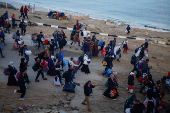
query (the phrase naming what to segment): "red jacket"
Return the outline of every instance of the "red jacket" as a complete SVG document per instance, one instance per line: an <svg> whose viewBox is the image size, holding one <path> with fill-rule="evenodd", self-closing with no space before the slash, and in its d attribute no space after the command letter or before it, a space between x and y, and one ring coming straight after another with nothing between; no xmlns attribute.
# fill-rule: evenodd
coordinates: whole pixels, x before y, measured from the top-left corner
<svg viewBox="0 0 170 113"><path fill-rule="evenodd" d="M24 8L24 13L28 13L26 12L29 11L27 7Z"/></svg>

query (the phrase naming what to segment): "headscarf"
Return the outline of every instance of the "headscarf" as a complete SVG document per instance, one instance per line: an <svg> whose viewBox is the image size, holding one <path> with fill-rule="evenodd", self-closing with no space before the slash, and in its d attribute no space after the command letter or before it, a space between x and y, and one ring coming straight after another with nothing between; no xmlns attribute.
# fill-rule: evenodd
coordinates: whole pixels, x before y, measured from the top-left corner
<svg viewBox="0 0 170 113"><path fill-rule="evenodd" d="M14 64L11 60L9 64L9 65L13 67L13 63Z"/></svg>
<svg viewBox="0 0 170 113"><path fill-rule="evenodd" d="M117 72L113 72L113 75L116 76L117 76Z"/></svg>
<svg viewBox="0 0 170 113"><path fill-rule="evenodd" d="M134 75L135 73L134 72L130 72L130 75Z"/></svg>
<svg viewBox="0 0 170 113"><path fill-rule="evenodd" d="M56 58L52 55L51 58L52 59Z"/></svg>
<svg viewBox="0 0 170 113"><path fill-rule="evenodd" d="M26 4L25 7L26 8L27 8Z"/></svg>
<svg viewBox="0 0 170 113"><path fill-rule="evenodd" d="M115 75L111 74L110 77L112 80L112 82L115 77Z"/></svg>
<svg viewBox="0 0 170 113"><path fill-rule="evenodd" d="M121 43L119 43L118 46L121 46Z"/></svg>
<svg viewBox="0 0 170 113"><path fill-rule="evenodd" d="M12 13L12 18L15 19L14 13L13 15Z"/></svg>

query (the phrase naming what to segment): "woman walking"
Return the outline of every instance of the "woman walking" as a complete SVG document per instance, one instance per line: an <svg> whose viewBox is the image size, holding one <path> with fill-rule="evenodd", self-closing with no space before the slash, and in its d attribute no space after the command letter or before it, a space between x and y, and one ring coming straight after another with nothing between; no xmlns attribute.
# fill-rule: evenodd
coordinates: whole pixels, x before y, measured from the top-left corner
<svg viewBox="0 0 170 113"><path fill-rule="evenodd" d="M13 66L13 62L11 61L8 66L8 68L10 73L8 78L8 82L7 85L9 86L13 86L11 85L17 86L18 85L18 81L17 83L15 76L14 78L14 74L18 73L17 72L16 68Z"/></svg>
<svg viewBox="0 0 170 113"><path fill-rule="evenodd" d="M86 72L84 73L86 74L90 73L89 67L88 66L90 62L90 59L88 57L87 53L85 54L84 55L83 67L81 69L82 72Z"/></svg>

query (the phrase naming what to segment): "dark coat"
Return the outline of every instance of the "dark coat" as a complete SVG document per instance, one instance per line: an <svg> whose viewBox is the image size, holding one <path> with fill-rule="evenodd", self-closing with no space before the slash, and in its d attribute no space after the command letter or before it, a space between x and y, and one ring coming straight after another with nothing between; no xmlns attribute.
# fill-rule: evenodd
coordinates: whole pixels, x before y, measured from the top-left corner
<svg viewBox="0 0 170 113"><path fill-rule="evenodd" d="M135 104L133 108L129 111L131 111L131 113L143 113L143 111L145 107L146 106L142 103L138 104Z"/></svg>
<svg viewBox="0 0 170 113"><path fill-rule="evenodd" d="M41 41L42 38L44 38L44 36L40 34L38 34L37 37L37 41Z"/></svg>
<svg viewBox="0 0 170 113"><path fill-rule="evenodd" d="M107 62L107 66L110 67L111 67L112 62L112 58L108 56L109 57L105 57L105 61Z"/></svg>
<svg viewBox="0 0 170 113"><path fill-rule="evenodd" d="M20 10L21 13L25 12L24 11L23 7L21 7Z"/></svg>
<svg viewBox="0 0 170 113"><path fill-rule="evenodd" d="M134 76L129 75L128 78L128 85L134 85Z"/></svg>
<svg viewBox="0 0 170 113"><path fill-rule="evenodd" d="M15 68L11 66L8 66L9 71L10 73L8 78L8 82L7 85L11 86L12 85L17 86L18 84L15 77L14 76L15 73L17 73L17 69L16 71Z"/></svg>
<svg viewBox="0 0 170 113"><path fill-rule="evenodd" d="M24 62L25 58L21 58L20 68L20 72L22 72L23 69L27 68L27 64Z"/></svg>
<svg viewBox="0 0 170 113"><path fill-rule="evenodd" d="M44 67L40 65L40 62L36 62L36 64L35 65L37 70L40 69L42 69Z"/></svg>
<svg viewBox="0 0 170 113"><path fill-rule="evenodd" d="M85 54L87 52L89 52L89 43L84 43L83 48L84 46L84 50Z"/></svg>
<svg viewBox="0 0 170 113"><path fill-rule="evenodd" d="M21 73L18 79L18 84L20 87L24 87L26 82L29 83L28 80L27 81L25 74L23 77L22 73ZM24 81L25 78L26 81Z"/></svg>
<svg viewBox="0 0 170 113"><path fill-rule="evenodd" d="M50 45L50 46L49 50L52 51L54 51L55 43L53 41Z"/></svg>
<svg viewBox="0 0 170 113"><path fill-rule="evenodd" d="M89 95L89 90L88 83L90 82L86 82L84 86L84 92L85 96L89 96L90 94ZM91 90L92 92L92 88L96 87L91 84L91 85L90 88L91 86Z"/></svg>

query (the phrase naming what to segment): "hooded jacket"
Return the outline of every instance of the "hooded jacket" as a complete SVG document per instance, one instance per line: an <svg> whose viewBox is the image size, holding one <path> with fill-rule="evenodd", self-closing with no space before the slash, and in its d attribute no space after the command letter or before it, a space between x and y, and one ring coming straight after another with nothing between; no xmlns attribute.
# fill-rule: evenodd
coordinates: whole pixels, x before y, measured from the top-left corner
<svg viewBox="0 0 170 113"><path fill-rule="evenodd" d="M133 94L132 96L125 101L124 107L124 111L127 109L125 108L130 108L131 106L132 105L133 105L135 97L136 98L137 98L136 94Z"/></svg>
<svg viewBox="0 0 170 113"><path fill-rule="evenodd" d="M88 85L89 81L85 83L84 88L84 92L85 96L89 96L90 94L89 93L89 89ZM96 87L91 84L90 86L91 88L91 94L92 92L92 88Z"/></svg>

